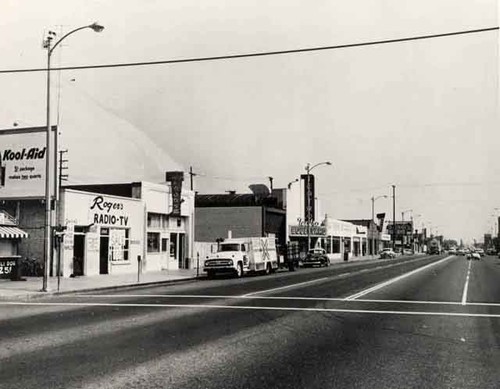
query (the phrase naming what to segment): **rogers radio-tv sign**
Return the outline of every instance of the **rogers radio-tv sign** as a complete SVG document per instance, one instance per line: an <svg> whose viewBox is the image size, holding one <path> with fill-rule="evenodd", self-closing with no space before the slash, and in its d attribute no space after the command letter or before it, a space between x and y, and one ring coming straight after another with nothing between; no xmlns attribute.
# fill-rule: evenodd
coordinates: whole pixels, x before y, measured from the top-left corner
<svg viewBox="0 0 500 389"><path fill-rule="evenodd" d="M47 156L46 143L46 128L30 128L24 129L0 130L0 198L4 199L33 198L43 198L45 195L46 160ZM52 135L54 134L55 127L53 127Z"/></svg>

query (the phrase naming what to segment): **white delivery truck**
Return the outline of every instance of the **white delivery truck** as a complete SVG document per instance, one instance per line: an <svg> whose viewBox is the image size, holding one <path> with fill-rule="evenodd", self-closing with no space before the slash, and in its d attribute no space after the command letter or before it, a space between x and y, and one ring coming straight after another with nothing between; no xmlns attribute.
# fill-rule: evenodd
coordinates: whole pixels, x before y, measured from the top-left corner
<svg viewBox="0 0 500 389"><path fill-rule="evenodd" d="M231 273L239 277L251 272L260 272L268 274L277 270L278 266L275 237L251 237L247 238L229 238L220 243L217 252L206 257L203 268L209 278L218 273Z"/></svg>

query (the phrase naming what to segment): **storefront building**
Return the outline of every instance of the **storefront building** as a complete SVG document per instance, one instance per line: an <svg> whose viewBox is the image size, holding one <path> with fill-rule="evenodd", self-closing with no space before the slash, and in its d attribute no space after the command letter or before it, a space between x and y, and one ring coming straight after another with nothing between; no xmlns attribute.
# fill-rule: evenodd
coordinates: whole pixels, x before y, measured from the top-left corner
<svg viewBox="0 0 500 389"><path fill-rule="evenodd" d="M326 229L326 236L323 240L322 246L331 260L337 259L344 259L347 253L347 258L361 256L367 253L368 242L367 227L356 225L352 223L340 220L332 219L327 217L324 222Z"/></svg>
<svg viewBox="0 0 500 389"><path fill-rule="evenodd" d="M9 278L13 279L18 277L15 272L20 265L20 256L18 250L18 245L21 239L28 237L27 233L17 227L17 222L12 216L5 212L0 212L0 278Z"/></svg>
<svg viewBox="0 0 500 389"><path fill-rule="evenodd" d="M53 265L55 274L60 268L60 274L64 277L86 275L136 273L143 254L144 216L144 205L140 200L116 196L66 189L62 193L61 198L60 221L65 228L62 243L59 247L56 260Z"/></svg>
<svg viewBox="0 0 500 389"><path fill-rule="evenodd" d="M113 198L118 199L123 202L123 210L130 209L130 216L127 220L130 228L120 232L111 231L108 256L109 263L115 266L117 272L137 272L138 256L140 256L140 272L147 272L193 267L192 254L193 250L194 224L194 192L186 190L181 190L179 212L173 213L172 189L170 185L145 182L137 182L128 184L113 184L73 186L70 192L75 190L95 196L101 196L108 207ZM119 247L122 243L130 250L129 259L119 265L114 262L115 250L111 250L112 243ZM118 213L120 205L112 205L110 212L115 214L117 221L125 220L125 215ZM103 272L106 253L102 252ZM102 220L105 223L111 221L104 216ZM104 224L105 228L110 226Z"/></svg>
<svg viewBox="0 0 500 389"><path fill-rule="evenodd" d="M298 218L296 224L288 225L288 231L289 241L298 243L301 258L304 258L307 253L309 248L325 247L325 240L327 237L327 229L324 224L321 224L317 222L310 222L309 224L302 219Z"/></svg>

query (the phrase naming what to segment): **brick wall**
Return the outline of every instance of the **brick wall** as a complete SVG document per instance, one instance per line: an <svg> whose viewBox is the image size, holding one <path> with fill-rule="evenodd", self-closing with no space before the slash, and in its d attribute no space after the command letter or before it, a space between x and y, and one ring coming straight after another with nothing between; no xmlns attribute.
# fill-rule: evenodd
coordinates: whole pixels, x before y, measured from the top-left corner
<svg viewBox="0 0 500 389"><path fill-rule="evenodd" d="M232 230L232 238L245 237L261 237L263 228L262 223L262 207L258 206L253 207L197 207L195 211L195 241L202 242L213 242L218 238L227 238L228 230Z"/></svg>

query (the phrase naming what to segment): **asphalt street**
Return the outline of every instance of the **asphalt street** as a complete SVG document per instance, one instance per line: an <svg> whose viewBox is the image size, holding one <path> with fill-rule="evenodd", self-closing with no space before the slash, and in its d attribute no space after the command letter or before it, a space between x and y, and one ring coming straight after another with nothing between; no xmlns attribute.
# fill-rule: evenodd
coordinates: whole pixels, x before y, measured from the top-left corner
<svg viewBox="0 0 500 389"><path fill-rule="evenodd" d="M467 261L465 257L441 255L337 264L328 268L301 269L297 271L241 278L202 279L179 284L55 297L24 302L0 302L0 388L370 388L500 388L500 258L487 256L478 261Z"/></svg>

